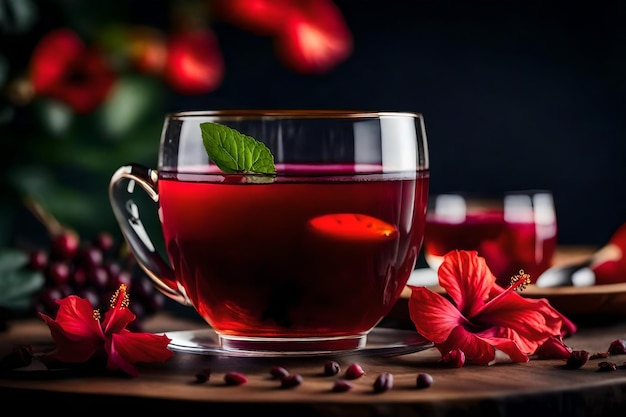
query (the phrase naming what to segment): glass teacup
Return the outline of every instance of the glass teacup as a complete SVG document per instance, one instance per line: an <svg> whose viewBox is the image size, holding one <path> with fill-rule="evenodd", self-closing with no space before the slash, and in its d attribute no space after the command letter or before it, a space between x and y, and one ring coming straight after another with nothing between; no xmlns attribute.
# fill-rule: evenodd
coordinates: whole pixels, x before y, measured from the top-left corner
<svg viewBox="0 0 626 417"><path fill-rule="evenodd" d="M281 110L277 111L231 110L167 114L161 136L157 171L134 163L119 168L111 178L110 195L112 207L121 229L139 263L162 293L183 304L191 306L216 331L222 348L257 352L261 355L274 352L291 353L364 348L368 333L381 321L398 300L415 265L423 240L429 178L428 150L423 119L419 113ZM276 172L225 171L208 149L218 141L222 156L240 155L239 142L221 142L223 132L240 134L262 143L272 156ZM140 219L140 208L132 198L138 184L156 203L167 259L159 254ZM223 126L215 137L203 137L203 128ZM258 155L251 151L251 161Z"/></svg>
<svg viewBox="0 0 626 417"><path fill-rule="evenodd" d="M485 259L488 266L500 285L507 286L512 276L517 275L522 268L530 276L531 282L535 282L540 275L551 266L557 243L557 219L552 193L547 190L517 190L494 195L485 195L474 193L443 193L430 196L427 214L424 249L425 259L432 269L437 270L445 254L453 249L474 250Z"/></svg>

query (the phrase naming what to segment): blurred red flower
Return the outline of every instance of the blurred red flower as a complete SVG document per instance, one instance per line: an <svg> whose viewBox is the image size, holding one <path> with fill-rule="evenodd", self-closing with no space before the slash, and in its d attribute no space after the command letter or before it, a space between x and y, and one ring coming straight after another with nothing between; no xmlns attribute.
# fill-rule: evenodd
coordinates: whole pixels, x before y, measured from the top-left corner
<svg viewBox="0 0 626 417"><path fill-rule="evenodd" d="M165 77L174 90L183 94L198 94L211 92L219 86L223 78L224 72L224 63L217 39L212 31L206 28L172 34L167 45L167 58L165 66Z"/></svg>
<svg viewBox="0 0 626 417"><path fill-rule="evenodd" d="M352 37L340 11L331 0L212 0L208 2L218 17L260 34L272 37L278 57L294 71L306 74L317 74L326 72L347 58L352 50ZM78 113L85 114L94 110L105 101L120 74L116 74L99 45L86 45L74 30L60 27L45 34L36 46L30 60L30 80L36 96L51 97L67 104ZM217 38L212 30L206 27L189 28L166 35L147 27L134 27L129 30L121 47L126 48L126 57L136 70L162 77L175 92L182 94L202 94L211 92L218 88L224 78L225 66Z"/></svg>
<svg viewBox="0 0 626 417"><path fill-rule="evenodd" d="M160 75L164 69L167 56L166 35L156 29L144 26L134 26L128 29L128 53L132 64L138 71L146 73Z"/></svg>
<svg viewBox="0 0 626 417"><path fill-rule="evenodd" d="M37 95L52 97L68 104L78 113L87 113L93 110L104 101L115 83L116 76L105 60L104 55L95 47L87 48L77 34L70 29L62 28L51 31L43 36L35 48L30 63L30 77L34 90Z"/></svg>
<svg viewBox="0 0 626 417"><path fill-rule="evenodd" d="M353 37L340 11L332 1L328 0L214 0L215 9L225 20L260 34L273 36L277 53L286 65L297 72L310 74L326 72L346 59L352 52Z"/></svg>
<svg viewBox="0 0 626 417"><path fill-rule="evenodd" d="M338 8L331 2L327 0L310 0L302 2L300 11L290 14L281 34L275 40L278 54L289 67L300 73L324 73L346 59L352 53L352 36Z"/></svg>
<svg viewBox="0 0 626 417"><path fill-rule="evenodd" d="M273 36L279 34L289 17L300 10L301 4L308 4L311 0L213 0L212 5L215 11L226 20L233 24L247 29L260 35L268 35Z"/></svg>

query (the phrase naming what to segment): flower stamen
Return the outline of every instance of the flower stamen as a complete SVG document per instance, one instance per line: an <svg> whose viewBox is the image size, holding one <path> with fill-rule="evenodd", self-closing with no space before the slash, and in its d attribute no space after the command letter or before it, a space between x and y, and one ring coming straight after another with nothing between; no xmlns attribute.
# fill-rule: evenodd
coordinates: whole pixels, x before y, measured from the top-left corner
<svg viewBox="0 0 626 417"><path fill-rule="evenodd" d="M511 277L510 281L510 285L513 290L521 292L526 289L527 285L531 283L530 275L526 273L521 268L518 274Z"/></svg>
<svg viewBox="0 0 626 417"><path fill-rule="evenodd" d="M99 309L94 309L93 312L93 319L97 320L95 321L100 321L101 317L101 314Z"/></svg>
<svg viewBox="0 0 626 417"><path fill-rule="evenodd" d="M119 288L115 292L112 296L110 302L110 307L114 309L123 309L129 307L130 301L127 291L127 287L125 284L121 284Z"/></svg>
<svg viewBox="0 0 626 417"><path fill-rule="evenodd" d="M523 269L520 269L519 273L511 278L511 284L507 287L501 292L493 298L488 301L480 308L474 313L474 316L478 314L490 306L494 305L498 303L507 296L507 294L513 291L523 291L531 282L530 275L525 273Z"/></svg>

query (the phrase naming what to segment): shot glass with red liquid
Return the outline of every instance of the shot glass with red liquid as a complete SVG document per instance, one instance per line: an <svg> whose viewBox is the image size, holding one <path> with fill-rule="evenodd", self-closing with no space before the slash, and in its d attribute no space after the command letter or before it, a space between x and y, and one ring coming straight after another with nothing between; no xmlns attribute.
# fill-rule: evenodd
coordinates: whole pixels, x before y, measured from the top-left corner
<svg viewBox="0 0 626 417"><path fill-rule="evenodd" d="M553 195L549 190L524 190L507 192L497 196L483 196L465 193L451 193L431 195L429 200L425 231L424 254L429 267L436 270L442 262L442 257L451 250L474 250L485 259L488 267L496 277L499 284L505 286L509 284L510 278L522 270L530 275L531 281L535 282L539 275L551 266L557 242L557 221Z"/></svg>

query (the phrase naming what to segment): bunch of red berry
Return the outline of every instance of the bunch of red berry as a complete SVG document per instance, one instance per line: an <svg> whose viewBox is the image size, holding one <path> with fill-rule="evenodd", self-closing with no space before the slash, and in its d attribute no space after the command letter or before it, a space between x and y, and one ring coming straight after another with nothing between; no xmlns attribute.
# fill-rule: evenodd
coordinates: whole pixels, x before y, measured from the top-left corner
<svg viewBox="0 0 626 417"><path fill-rule="evenodd" d="M44 277L44 286L38 294L35 304L36 311L54 316L58 308L57 300L73 294L89 300L94 308L106 312L112 294L123 284L127 285L131 302L129 308L138 317L132 324L139 327L142 319L156 312L163 304L164 296L157 291L138 265L130 252L121 250L121 246L115 245L114 238L109 233L101 232L90 241L81 242L78 236L69 230L52 237L49 250L37 249L30 252L29 268L41 271Z"/></svg>

